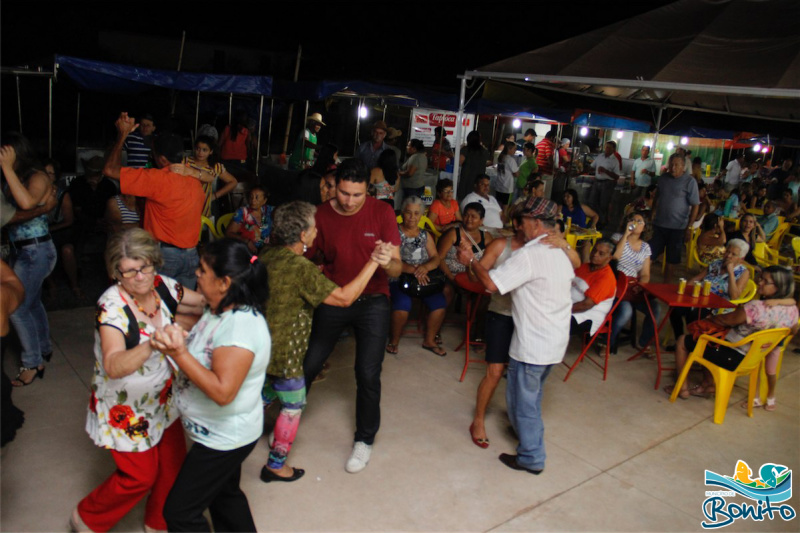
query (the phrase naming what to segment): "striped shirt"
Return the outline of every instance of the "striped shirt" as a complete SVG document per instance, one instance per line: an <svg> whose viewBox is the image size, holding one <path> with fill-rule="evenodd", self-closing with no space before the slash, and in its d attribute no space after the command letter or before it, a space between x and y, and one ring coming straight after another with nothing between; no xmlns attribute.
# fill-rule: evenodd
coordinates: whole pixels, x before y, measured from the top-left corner
<svg viewBox="0 0 800 533"><path fill-rule="evenodd" d="M617 270L630 277L637 278L641 270L646 259L651 256L651 250L648 242L642 242L640 250L637 252L633 250L626 240L622 256L617 265Z"/></svg>
<svg viewBox="0 0 800 533"><path fill-rule="evenodd" d="M121 195L114 196L114 198L120 211L121 219L122 224L140 224L140 216L136 210L131 210L124 202Z"/></svg>
<svg viewBox="0 0 800 533"><path fill-rule="evenodd" d="M539 171L544 175L553 175L553 156L555 148L554 142L545 138L536 145L537 152L538 150L536 161L539 167Z"/></svg>
<svg viewBox="0 0 800 533"><path fill-rule="evenodd" d="M140 168L145 168L149 160L151 150L150 147L145 144L143 136L135 131L128 135L123 146L123 147L127 154L127 167Z"/></svg>
<svg viewBox="0 0 800 533"><path fill-rule="evenodd" d="M542 365L556 364L562 362L568 343L572 302L570 294L571 284L574 274L569 260L562 250L539 244L543 234L515 252L499 267L490 271L489 275L502 294L511 293L512 301L512 315L515 328L509 352L510 357L522 363Z"/></svg>

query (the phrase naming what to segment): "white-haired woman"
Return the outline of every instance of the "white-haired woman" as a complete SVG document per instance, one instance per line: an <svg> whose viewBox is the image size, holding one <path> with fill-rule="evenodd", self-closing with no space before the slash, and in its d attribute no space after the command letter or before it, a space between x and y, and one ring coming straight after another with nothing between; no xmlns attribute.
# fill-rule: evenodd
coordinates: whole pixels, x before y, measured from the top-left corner
<svg viewBox="0 0 800 533"><path fill-rule="evenodd" d="M744 265L744 258L749 250L749 245L741 239L732 239L727 242L724 257L709 264L706 270L689 280L688 285L697 282L711 281L711 293L729 300L739 299L742 295L750 278L749 271ZM693 308L674 308L670 315L670 321L676 338L683 334L683 319L685 318L688 323L698 319L698 311ZM711 310L705 310L700 312L700 317L709 314Z"/></svg>

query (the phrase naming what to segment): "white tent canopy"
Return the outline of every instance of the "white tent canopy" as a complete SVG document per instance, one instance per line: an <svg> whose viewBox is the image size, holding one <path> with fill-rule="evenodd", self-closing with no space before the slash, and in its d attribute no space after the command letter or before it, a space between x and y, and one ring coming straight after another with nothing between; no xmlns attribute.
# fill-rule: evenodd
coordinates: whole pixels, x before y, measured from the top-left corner
<svg viewBox="0 0 800 533"><path fill-rule="evenodd" d="M521 84L532 88L628 103L648 105L658 109L656 131L661 127L661 111L670 108L745 117L762 120L800 123L800 0L678 0L672 4L582 35L466 72L462 78L461 109L464 109L466 82L475 79L489 79Z"/></svg>

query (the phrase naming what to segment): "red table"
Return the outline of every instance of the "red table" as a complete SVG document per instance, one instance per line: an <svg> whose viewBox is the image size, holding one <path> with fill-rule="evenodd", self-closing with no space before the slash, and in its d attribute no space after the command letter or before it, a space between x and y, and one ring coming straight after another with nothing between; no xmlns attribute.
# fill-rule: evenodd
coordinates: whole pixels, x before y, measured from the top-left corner
<svg viewBox="0 0 800 533"><path fill-rule="evenodd" d="M657 369L657 376L654 389L658 390L660 385L661 373L668 370L675 370L675 367L664 367L662 363L659 339L659 334L668 320L673 308L679 307L705 309L726 309L735 308L736 305L723 298L712 293L707 296L692 297L693 286L688 284L683 295L678 294L678 284L645 283L640 285L645 293L645 301L654 324L657 322L650 301L650 297L654 297L663 301L668 305L668 309L664 317L658 326L653 337L647 346L655 342ZM638 359L644 352L645 347L627 360L630 361Z"/></svg>

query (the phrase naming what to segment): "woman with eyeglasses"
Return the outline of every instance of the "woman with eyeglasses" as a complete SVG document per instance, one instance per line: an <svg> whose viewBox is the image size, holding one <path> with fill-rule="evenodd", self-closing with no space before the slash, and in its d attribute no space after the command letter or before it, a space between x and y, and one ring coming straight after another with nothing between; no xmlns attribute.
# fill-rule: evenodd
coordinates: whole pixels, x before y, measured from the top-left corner
<svg viewBox="0 0 800 533"><path fill-rule="evenodd" d="M108 531L144 497L148 495L144 522L145 530L167 530L162 511L165 500L182 464L186 451L184 436L172 398L172 371L164 354L151 348L149 340L156 330L174 322L178 313L199 316L206 302L199 293L184 288L173 279L159 276L156 271L163 263L159 244L148 232L135 227L113 235L109 240L105 254L107 273L117 282L100 296L97 305L94 354L96 358L91 388L92 392L87 415L86 430L97 446L110 450L117 467L116 471L78 504L71 517L71 525L75 531Z"/></svg>

